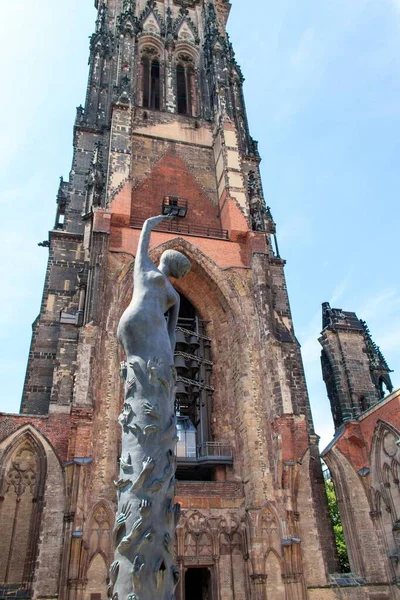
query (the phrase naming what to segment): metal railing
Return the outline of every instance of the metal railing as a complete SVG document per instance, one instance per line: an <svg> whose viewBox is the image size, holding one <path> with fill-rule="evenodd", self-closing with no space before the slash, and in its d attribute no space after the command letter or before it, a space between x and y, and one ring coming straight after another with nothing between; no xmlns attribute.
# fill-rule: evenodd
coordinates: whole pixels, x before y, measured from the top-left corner
<svg viewBox="0 0 400 600"><path fill-rule="evenodd" d="M201 237L207 237L211 238L229 240L229 235L227 230L210 227L189 224L178 219L173 219L162 222L155 227L154 226L154 231L177 233L181 233L183 235L187 235ZM145 219L135 217L131 217L130 224L131 228L142 228Z"/></svg>
<svg viewBox="0 0 400 600"><path fill-rule="evenodd" d="M217 458L232 459L233 457L233 453L232 448L229 444L218 442L206 442L198 445L198 457L201 458L206 457L210 458L219 457Z"/></svg>

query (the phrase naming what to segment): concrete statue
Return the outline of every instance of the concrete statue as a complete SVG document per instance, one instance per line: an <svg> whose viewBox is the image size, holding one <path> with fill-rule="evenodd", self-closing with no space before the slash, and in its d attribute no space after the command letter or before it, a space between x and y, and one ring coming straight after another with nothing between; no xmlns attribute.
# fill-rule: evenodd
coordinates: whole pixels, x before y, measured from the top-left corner
<svg viewBox="0 0 400 600"><path fill-rule="evenodd" d="M132 300L122 316L118 328L118 338L126 352L126 362L122 363L122 374L125 380L125 396L123 409L119 419L122 429L122 449L119 479L116 483L118 498L118 512L114 529L115 559L110 568L109 596L115 600L170 600L175 597L174 591L178 578L178 568L173 565L173 548L175 527L179 516L179 505L174 505L176 422L174 410L176 372L174 366L175 333L179 311L179 295L169 281L169 277L181 278L190 270L190 261L180 252L168 250L162 254L159 267L155 266L148 254L151 230L168 216L159 216L148 219L143 225L134 266L134 286Z"/></svg>

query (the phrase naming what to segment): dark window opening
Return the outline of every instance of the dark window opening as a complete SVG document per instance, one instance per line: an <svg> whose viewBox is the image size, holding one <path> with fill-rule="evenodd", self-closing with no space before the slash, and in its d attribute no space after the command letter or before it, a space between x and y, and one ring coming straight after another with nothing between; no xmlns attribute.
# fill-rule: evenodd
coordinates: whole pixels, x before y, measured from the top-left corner
<svg viewBox="0 0 400 600"><path fill-rule="evenodd" d="M362 412L366 411L368 407L367 405L367 401L364 395L360 399L360 404Z"/></svg>
<svg viewBox="0 0 400 600"><path fill-rule="evenodd" d="M143 107L150 108L150 80L149 76L150 68L150 62L148 57L143 57L142 62L143 89Z"/></svg>
<svg viewBox="0 0 400 600"><path fill-rule="evenodd" d="M151 108L155 110L160 110L160 66L158 61L153 61L151 67Z"/></svg>
<svg viewBox="0 0 400 600"><path fill-rule="evenodd" d="M186 80L187 98L187 102L188 110L187 111L190 116L194 116L194 108L193 104L194 98L194 84L195 86L194 71L190 65L186 70Z"/></svg>
<svg viewBox="0 0 400 600"><path fill-rule="evenodd" d="M179 319L188 319L194 321L196 317L196 310L192 303L184 296L180 293L180 308ZM172 198L170 195L170 203L172 203ZM176 201L177 203L177 198Z"/></svg>
<svg viewBox="0 0 400 600"><path fill-rule="evenodd" d="M142 79L143 101L142 103L144 108L149 108L155 110L160 110L160 64L158 60L151 60L146 55L142 59Z"/></svg>
<svg viewBox="0 0 400 600"><path fill-rule="evenodd" d="M178 65L177 68L177 108L179 114L187 114L188 110L187 96L186 79L185 70L183 65Z"/></svg>
<svg viewBox="0 0 400 600"><path fill-rule="evenodd" d="M206 568L190 568L186 571L185 578L185 600L212 600L210 571Z"/></svg>

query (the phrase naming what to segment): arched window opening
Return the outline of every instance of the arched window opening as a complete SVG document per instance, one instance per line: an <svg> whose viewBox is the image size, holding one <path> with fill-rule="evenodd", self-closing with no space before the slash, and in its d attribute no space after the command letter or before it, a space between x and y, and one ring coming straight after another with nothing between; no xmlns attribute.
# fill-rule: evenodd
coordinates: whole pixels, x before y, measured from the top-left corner
<svg viewBox="0 0 400 600"><path fill-rule="evenodd" d="M107 582L108 572L106 563L103 554L97 553L91 562L87 574L87 583L85 593L84 600L107 600Z"/></svg>
<svg viewBox="0 0 400 600"><path fill-rule="evenodd" d="M197 111L196 98L196 84L194 67L191 57L186 55L180 55L176 70L177 102L177 113L190 116L196 116Z"/></svg>
<svg viewBox="0 0 400 600"><path fill-rule="evenodd" d="M180 63L177 67L177 105L179 114L187 114L187 105L188 107L187 98L187 93L186 82L185 69Z"/></svg>
<svg viewBox="0 0 400 600"><path fill-rule="evenodd" d="M364 397L366 396L361 396L360 401L360 403L361 411L364 412L366 411L368 407L366 398Z"/></svg>
<svg viewBox="0 0 400 600"><path fill-rule="evenodd" d="M158 58L154 56L155 51L153 49L149 49L142 57L141 65L142 69L142 107L157 110L161 109L160 108L160 63Z"/></svg>
<svg viewBox="0 0 400 600"><path fill-rule="evenodd" d="M380 397L381 399L385 398L385 396L391 392L391 390L388 385L384 378L380 377L379 380L379 387Z"/></svg>
<svg viewBox="0 0 400 600"><path fill-rule="evenodd" d="M158 60L153 60L151 64L150 83L151 94L150 103L150 107L155 110L160 110L160 65Z"/></svg>
<svg viewBox="0 0 400 600"><path fill-rule="evenodd" d="M5 467L0 492L0 583L4 585L29 587L32 581L35 567L36 552L42 502L44 475L37 446L29 437L25 437L12 454Z"/></svg>
<svg viewBox="0 0 400 600"><path fill-rule="evenodd" d="M176 411L178 432L179 439L176 450L177 460L177 479L212 480L215 476L215 467L227 464L232 464L232 450L230 446L220 441L212 441L210 424L211 420L212 396L213 389L211 385L212 364L211 357L211 341L206 335L205 323L189 300L181 294L180 310L176 337L175 366L177 373Z"/></svg>
<svg viewBox="0 0 400 600"><path fill-rule="evenodd" d="M323 468L325 487L327 498L329 514L331 521L334 533L336 548L338 555L340 568L342 573L350 573L350 565L344 533L342 521L339 509L337 494L335 486L329 470L323 462Z"/></svg>

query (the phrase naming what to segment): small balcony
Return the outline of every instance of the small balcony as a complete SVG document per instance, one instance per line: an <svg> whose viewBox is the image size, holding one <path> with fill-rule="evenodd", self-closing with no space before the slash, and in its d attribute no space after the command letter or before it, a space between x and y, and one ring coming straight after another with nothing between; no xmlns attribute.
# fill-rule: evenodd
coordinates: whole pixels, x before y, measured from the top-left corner
<svg viewBox="0 0 400 600"><path fill-rule="evenodd" d="M232 448L229 444L217 442L205 442L196 446L191 445L191 441L185 449L181 439L178 443L176 451L177 465L176 477L178 480L191 481L215 481L215 476L216 468L225 468L232 467L233 463L233 453Z"/></svg>
<svg viewBox="0 0 400 600"><path fill-rule="evenodd" d="M229 240L229 235L227 230L199 225L190 224L178 218L173 218L160 223L153 229L155 231L171 233L179 233L186 236L204 237L225 240ZM145 219L135 217L131 217L130 223L130 227L136 229L142 229Z"/></svg>
<svg viewBox="0 0 400 600"><path fill-rule="evenodd" d="M218 465L225 464L229 465L233 464L233 452L231 446L224 443L214 442L208 442L195 446L185 445L179 440L176 453L178 465L183 464L190 465L210 464Z"/></svg>
<svg viewBox="0 0 400 600"><path fill-rule="evenodd" d="M226 443L218 442L206 442L197 446L197 459L199 462L204 461L215 462L219 464L233 464L233 454L232 447Z"/></svg>
<svg viewBox="0 0 400 600"><path fill-rule="evenodd" d="M164 197L162 204L162 215L173 215L174 217L185 218L188 210L188 200L175 196L170 195Z"/></svg>

